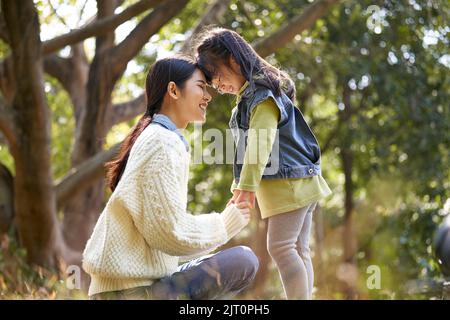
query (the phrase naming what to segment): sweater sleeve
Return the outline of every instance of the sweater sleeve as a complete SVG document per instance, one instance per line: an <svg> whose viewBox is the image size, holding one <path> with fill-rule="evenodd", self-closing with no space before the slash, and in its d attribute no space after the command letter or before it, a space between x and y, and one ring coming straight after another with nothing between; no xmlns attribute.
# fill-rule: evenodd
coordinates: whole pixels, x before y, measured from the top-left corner
<svg viewBox="0 0 450 320"><path fill-rule="evenodd" d="M231 189L235 188L247 191L256 191L259 185L262 176L270 155L276 137L276 133L280 112L273 100L269 98L256 106L252 111L250 122L247 146L245 152L243 165L238 185L233 184Z"/></svg>
<svg viewBox="0 0 450 320"><path fill-rule="evenodd" d="M248 222L243 217L239 210L233 205L228 206L221 214L217 213L193 215L186 211L186 203L183 203L182 189L176 175L175 165L165 151L163 146L158 156L152 159L151 163L147 163L142 178L143 209L134 218L136 226L151 247L173 256L190 256L205 252L211 251L222 245L237 234Z"/></svg>

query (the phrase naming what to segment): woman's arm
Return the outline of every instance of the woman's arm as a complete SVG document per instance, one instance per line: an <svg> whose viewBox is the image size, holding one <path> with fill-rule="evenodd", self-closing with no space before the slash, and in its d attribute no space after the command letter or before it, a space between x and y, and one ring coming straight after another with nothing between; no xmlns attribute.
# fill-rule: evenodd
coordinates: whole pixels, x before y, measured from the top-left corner
<svg viewBox="0 0 450 320"><path fill-rule="evenodd" d="M194 255L206 251L211 251L225 243L239 232L248 222L236 206L229 206L220 214L216 213L193 215L186 212L186 205L181 199L185 198L182 194L182 190L177 178L177 172L166 148L162 146L157 157L147 163L142 176L143 210L133 218L139 231L144 237L149 245L170 255L177 256L183 256Z"/></svg>

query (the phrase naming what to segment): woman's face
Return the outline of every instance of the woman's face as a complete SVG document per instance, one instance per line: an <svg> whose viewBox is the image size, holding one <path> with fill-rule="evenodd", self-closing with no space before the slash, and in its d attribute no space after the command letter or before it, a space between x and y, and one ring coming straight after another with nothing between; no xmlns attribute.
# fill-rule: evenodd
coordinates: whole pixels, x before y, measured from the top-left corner
<svg viewBox="0 0 450 320"><path fill-rule="evenodd" d="M230 59L230 65L229 67L224 64L220 65L217 69L214 77L212 80L212 86L221 93L225 93L232 94L236 95L244 84L246 80L242 75L240 71L239 65L233 60L235 59Z"/></svg>
<svg viewBox="0 0 450 320"><path fill-rule="evenodd" d="M181 91L181 96L179 102L183 109L183 113L185 116L184 120L188 123L193 122L202 122L202 123L206 121L206 111L208 104L211 99L211 96L207 90L207 85L205 77L203 73L198 69L196 69L191 77L186 82L184 87Z"/></svg>

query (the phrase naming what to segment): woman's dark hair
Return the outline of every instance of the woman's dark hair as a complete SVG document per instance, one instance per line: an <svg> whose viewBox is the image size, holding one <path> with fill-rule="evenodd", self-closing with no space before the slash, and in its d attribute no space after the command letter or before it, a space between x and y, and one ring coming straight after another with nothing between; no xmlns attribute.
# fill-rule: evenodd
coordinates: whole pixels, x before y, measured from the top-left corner
<svg viewBox="0 0 450 320"><path fill-rule="evenodd" d="M106 171L107 183L111 190L114 191L124 171L132 146L138 137L151 122L154 115L160 111L169 82L174 82L179 88L183 89L186 82L193 74L198 67L194 60L186 56L179 56L162 59L156 62L151 66L146 79L146 100L147 108L145 113L131 131L131 132L124 140L121 145L120 151L116 158L105 165Z"/></svg>
<svg viewBox="0 0 450 320"><path fill-rule="evenodd" d="M215 75L219 66L224 65L230 68L230 57L233 57L239 66L243 76L249 83L251 88L255 90L255 84L260 85L272 90L275 94L280 95L283 90L293 102L295 99L295 87L293 82L287 73L273 66L266 61L236 32L224 28L216 27L202 32L197 41L197 51L199 68L204 72L207 80L210 84Z"/></svg>

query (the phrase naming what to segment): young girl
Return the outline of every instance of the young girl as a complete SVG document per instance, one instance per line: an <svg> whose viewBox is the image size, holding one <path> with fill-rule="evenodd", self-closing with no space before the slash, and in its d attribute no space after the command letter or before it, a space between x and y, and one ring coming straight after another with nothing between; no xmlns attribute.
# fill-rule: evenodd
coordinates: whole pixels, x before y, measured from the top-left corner
<svg viewBox="0 0 450 320"><path fill-rule="evenodd" d="M91 277L89 293L92 299L211 299L231 296L241 291L251 283L258 268L258 261L251 249L241 246L227 249L214 254L207 254L224 244L247 225L250 212L239 204L229 206L221 213L193 215L186 212L190 154L187 143L180 131L193 121L205 121L207 105L211 98L206 89L205 77L193 60L179 57L159 60L150 69L146 82L147 111L124 142L118 157L107 165L108 183L113 192L97 223L84 251L83 268ZM198 258L178 267L178 261L194 258Z"/></svg>
<svg viewBox="0 0 450 320"><path fill-rule="evenodd" d="M230 126L237 145L233 166L234 178L231 203L249 201L254 206L256 195L262 218L268 218L267 248L278 268L287 299L312 299L314 274L310 254L309 243L312 215L318 200L330 194L331 190L321 175L320 162L320 149L317 141L306 122L300 110L293 103L295 99L295 87L288 75L271 65L258 55L248 43L234 31L221 28L215 28L208 31L201 37L197 48L198 62L205 74L209 83L222 93L237 95L236 106L232 112Z"/></svg>

